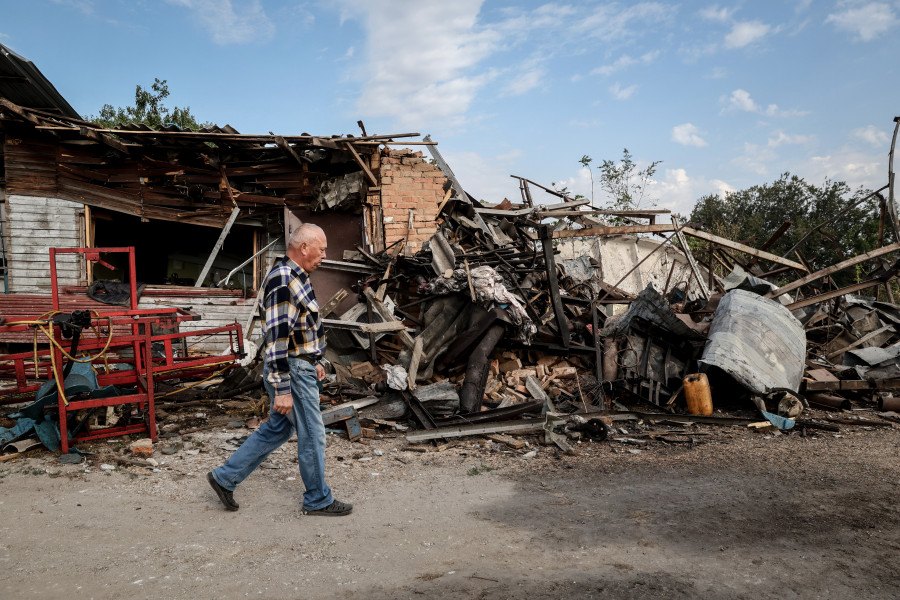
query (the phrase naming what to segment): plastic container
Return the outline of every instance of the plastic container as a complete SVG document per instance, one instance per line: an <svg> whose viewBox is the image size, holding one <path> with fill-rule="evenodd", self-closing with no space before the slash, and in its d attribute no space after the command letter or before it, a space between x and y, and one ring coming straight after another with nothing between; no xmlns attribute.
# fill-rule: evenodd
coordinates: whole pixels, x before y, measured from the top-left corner
<svg viewBox="0 0 900 600"><path fill-rule="evenodd" d="M707 416L712 414L713 408L711 393L707 376L703 373L689 374L683 381L687 409L690 414Z"/></svg>

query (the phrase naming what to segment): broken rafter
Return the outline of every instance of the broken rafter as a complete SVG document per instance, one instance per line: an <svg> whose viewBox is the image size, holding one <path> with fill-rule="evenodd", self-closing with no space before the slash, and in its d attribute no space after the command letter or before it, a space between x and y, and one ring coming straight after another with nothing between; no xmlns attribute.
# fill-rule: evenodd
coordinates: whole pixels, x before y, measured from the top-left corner
<svg viewBox="0 0 900 600"><path fill-rule="evenodd" d="M770 237L759 249L763 251L766 251L776 243L792 225L792 221L785 221ZM747 266L749 268L753 266L758 259L754 256L748 261Z"/></svg>
<svg viewBox="0 0 900 600"><path fill-rule="evenodd" d="M803 299L786 306L789 310L793 310L835 298L847 294L853 293L881 283L885 280L882 278L875 278L843 288L820 294L816 296Z"/></svg>
<svg viewBox="0 0 900 600"><path fill-rule="evenodd" d="M769 298L775 298L809 283L828 276L834 273L849 267L866 261L895 251L900 250L900 243L895 243L869 252L835 264L810 274L804 277L770 292L765 296Z"/></svg>
<svg viewBox="0 0 900 600"><path fill-rule="evenodd" d="M301 167L306 165L308 161L305 161L283 137L280 136L276 138L276 142L281 149L295 160Z"/></svg>
<svg viewBox="0 0 900 600"><path fill-rule="evenodd" d="M374 310L379 314L383 321L399 321L383 303L376 298L375 293L371 287L365 287L364 294L369 301ZM410 334L403 329L397 332L398 337L410 350L414 349L415 343Z"/></svg>
<svg viewBox="0 0 900 600"><path fill-rule="evenodd" d="M670 224L656 224L654 225L620 226L602 226L579 229L562 230L553 232L552 236L554 239L578 237L587 237L609 235L616 235L646 233L652 233L673 232L676 228Z"/></svg>
<svg viewBox="0 0 900 600"><path fill-rule="evenodd" d="M130 144L126 144L116 139L112 136L108 134L98 132L95 130L82 126L79 129L81 135L90 139L104 144L124 154L129 154L129 146L133 147L136 145Z"/></svg>
<svg viewBox="0 0 900 600"><path fill-rule="evenodd" d="M379 182L370 169L351 142L345 142L344 146L351 154L364 173L371 186L378 186Z"/></svg>
<svg viewBox="0 0 900 600"><path fill-rule="evenodd" d="M688 227L684 227L683 232L693 237L706 240L719 245L752 255L758 258L787 266L800 271L807 272L808 270L804 265L764 251L712 234Z"/></svg>
<svg viewBox="0 0 900 600"><path fill-rule="evenodd" d="M692 272L699 287L703 298L708 299L711 295L709 290L701 275L699 268L682 232L687 228L678 226L677 218L672 216L672 224L676 226L675 235L678 239L683 253L687 259Z"/></svg>

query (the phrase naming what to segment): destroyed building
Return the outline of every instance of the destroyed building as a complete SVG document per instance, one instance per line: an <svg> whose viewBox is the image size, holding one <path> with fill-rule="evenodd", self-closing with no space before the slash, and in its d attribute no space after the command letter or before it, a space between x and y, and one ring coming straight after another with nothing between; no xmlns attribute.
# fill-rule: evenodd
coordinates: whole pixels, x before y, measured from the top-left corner
<svg viewBox="0 0 900 600"><path fill-rule="evenodd" d="M900 315L888 287L898 270L896 242L812 273L800 254L783 257L758 247L720 237L660 210L609 211L517 175L520 198L489 203L469 195L431 139L417 134L367 135L330 136L241 134L228 126L193 131L132 125L106 129L82 120L29 62L0 46L0 196L5 294L0 294L0 318L19 325L54 306L62 311L95 307L88 297L97 282L139 280L141 292L132 309L173 309L198 317L177 322L182 332L236 324L247 340L259 335L255 319L259 283L299 222L312 221L328 231L330 256L313 276L326 326L332 371L322 401L339 405L327 418L412 421L411 442L482 433L542 431L546 440L570 452L566 439L585 435L604 440L614 420L661 418L703 423L766 423L787 430L811 407L892 406L900 360L894 347ZM223 395L250 391L259 373L251 365L223 384ZM30 329L0 328L0 341L10 350L37 338ZM857 265L866 275L859 283L839 289L828 276ZM147 380L153 380L152 340L136 341L133 356L146 352ZM882 214L898 239L892 186ZM6 354L19 383L26 380L26 359ZM703 376L700 392L712 396L701 410L692 406L697 374ZM755 412L735 418L709 414L713 407ZM890 302L855 294L882 286ZM105 249L133 247L134 264ZM704 245L704 255L693 255L688 237ZM204 352L221 351L214 343L202 342ZM82 249L55 256L53 248ZM164 360L174 361L170 340ZM27 374L37 380L38 364Z"/></svg>
<svg viewBox="0 0 900 600"><path fill-rule="evenodd" d="M94 248L134 246L138 280L145 284L139 306L193 305L204 319L190 326L203 327L236 321L246 325L252 316L256 289L274 257L284 253L284 241L298 221L313 220L330 232L330 254L315 282L323 297L357 281L361 275L343 262L343 254L356 252L357 245L376 254L401 238L413 252L434 233L436 209L445 195L446 177L414 151L393 148L411 134L388 136L242 135L229 126L194 132L171 126L156 131L139 124L110 131L84 121L32 64L5 47L0 47L0 188L3 283L8 296L0 296L0 310L9 318L25 308L47 305L50 288L48 247ZM87 287L96 280L124 278L108 267L128 270L113 257L94 262L72 254L61 258L57 274L61 286L70 291Z"/></svg>

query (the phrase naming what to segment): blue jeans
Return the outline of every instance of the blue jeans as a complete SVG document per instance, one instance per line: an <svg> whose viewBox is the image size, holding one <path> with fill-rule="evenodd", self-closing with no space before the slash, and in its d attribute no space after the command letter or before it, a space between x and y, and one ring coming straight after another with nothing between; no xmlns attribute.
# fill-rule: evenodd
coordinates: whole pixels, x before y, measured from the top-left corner
<svg viewBox="0 0 900 600"><path fill-rule="evenodd" d="M324 477L326 437L320 409L316 370L314 366L298 358L290 358L291 393L293 397L293 407L290 413L283 415L271 410L271 406L268 420L259 427L222 466L212 471L213 477L225 489L232 490L263 462L270 453L288 440L296 427L298 440L298 461L300 474L305 487L303 509L317 510L332 504L333 497ZM263 381L273 403L275 393L274 389L267 380L268 365L266 365Z"/></svg>

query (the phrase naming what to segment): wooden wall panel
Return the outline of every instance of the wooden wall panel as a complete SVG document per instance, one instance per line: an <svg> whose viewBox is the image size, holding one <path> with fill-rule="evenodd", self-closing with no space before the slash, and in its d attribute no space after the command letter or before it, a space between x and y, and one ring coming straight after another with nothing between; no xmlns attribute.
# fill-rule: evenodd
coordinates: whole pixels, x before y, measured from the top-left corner
<svg viewBox="0 0 900 600"><path fill-rule="evenodd" d="M9 287L11 292L47 292L51 291L49 252L49 247L78 247L82 245L81 232L81 222L84 206L80 204L54 198L10 194L7 199L9 247L8 245ZM62 285L84 285L85 277L82 257L78 255L58 255L57 260L58 282Z"/></svg>

